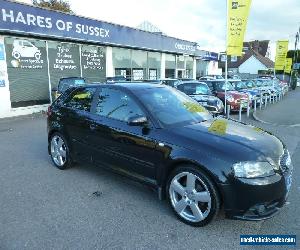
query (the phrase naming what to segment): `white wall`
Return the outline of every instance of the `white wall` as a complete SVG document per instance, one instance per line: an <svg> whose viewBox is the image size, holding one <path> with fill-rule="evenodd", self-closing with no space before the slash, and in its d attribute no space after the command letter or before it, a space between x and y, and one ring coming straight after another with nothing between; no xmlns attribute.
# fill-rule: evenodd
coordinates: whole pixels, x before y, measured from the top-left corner
<svg viewBox="0 0 300 250"><path fill-rule="evenodd" d="M240 65L239 69L239 73L244 73L257 74L258 72L258 70L267 70L267 67L264 65L258 60L253 56L252 56L242 64Z"/></svg>
<svg viewBox="0 0 300 250"><path fill-rule="evenodd" d="M209 61L207 68L207 73L205 74L210 75L222 75L222 69L219 69L218 66L218 61Z"/></svg>
<svg viewBox="0 0 300 250"><path fill-rule="evenodd" d="M0 52L1 53L0 62L0 80L5 82L5 87L0 87L0 118L8 116L10 112L11 108L10 98L9 85L7 71L7 66L5 58L5 53L4 38L3 36L0 36L0 44L2 49L3 47L4 51L3 51ZM4 55L4 60L1 60L2 55Z"/></svg>
<svg viewBox="0 0 300 250"><path fill-rule="evenodd" d="M106 77L113 77L114 75L113 65L112 52L112 47L107 47L106 50Z"/></svg>
<svg viewBox="0 0 300 250"><path fill-rule="evenodd" d="M191 78L196 79L196 68L197 70L196 65L196 60L197 59L193 58L193 77Z"/></svg>
<svg viewBox="0 0 300 250"><path fill-rule="evenodd" d="M163 79L165 78L165 53L161 53L161 70L160 68L161 73L160 78Z"/></svg>

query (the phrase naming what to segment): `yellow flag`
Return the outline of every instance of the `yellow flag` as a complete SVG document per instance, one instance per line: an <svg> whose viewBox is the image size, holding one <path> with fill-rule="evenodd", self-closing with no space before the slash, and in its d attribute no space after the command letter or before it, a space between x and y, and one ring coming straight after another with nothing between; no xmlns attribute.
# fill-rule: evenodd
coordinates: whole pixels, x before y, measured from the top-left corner
<svg viewBox="0 0 300 250"><path fill-rule="evenodd" d="M247 24L248 15L250 10L251 0L227 0L228 11L227 24L227 55L242 56L243 43Z"/></svg>
<svg viewBox="0 0 300 250"><path fill-rule="evenodd" d="M289 74L291 72L292 64L292 58L286 58L285 69L284 67L284 72Z"/></svg>
<svg viewBox="0 0 300 250"><path fill-rule="evenodd" d="M286 61L286 57L288 50L288 45L289 41L287 40L280 40L282 41L277 41L276 49L275 66L275 70L284 70L285 65Z"/></svg>

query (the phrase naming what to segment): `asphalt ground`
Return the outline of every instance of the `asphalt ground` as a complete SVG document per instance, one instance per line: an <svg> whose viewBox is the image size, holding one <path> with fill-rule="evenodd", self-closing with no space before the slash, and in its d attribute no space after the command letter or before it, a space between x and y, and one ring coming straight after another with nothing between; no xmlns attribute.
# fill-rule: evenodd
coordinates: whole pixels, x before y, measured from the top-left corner
<svg viewBox="0 0 300 250"><path fill-rule="evenodd" d="M300 129L300 87L298 87L293 91L289 91L286 96L285 95L281 101L267 106L268 107L262 110L258 109L255 115L257 119L263 122L271 124L291 126L298 126Z"/></svg>
<svg viewBox="0 0 300 250"><path fill-rule="evenodd" d="M279 214L269 220L256 222L229 220L221 213L215 221L203 228L195 228L184 224L176 219L166 201L159 201L156 194L150 189L145 186L95 166L79 165L64 171L59 170L54 167L47 152L46 117L42 115L5 119L0 120L0 250L15 249L290 249L286 247L241 247L239 243L240 234L296 234L299 242L300 231L299 200L300 188L300 129L259 123L243 116L243 120L271 131L285 142L291 153L294 166L293 181L287 205L283 208ZM274 119L281 116L274 113Z"/></svg>

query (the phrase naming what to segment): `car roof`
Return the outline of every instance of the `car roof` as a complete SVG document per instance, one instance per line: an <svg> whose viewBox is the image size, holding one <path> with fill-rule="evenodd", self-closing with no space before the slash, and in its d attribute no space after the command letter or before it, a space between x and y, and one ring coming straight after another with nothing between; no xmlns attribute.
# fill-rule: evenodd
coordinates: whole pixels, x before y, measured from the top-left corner
<svg viewBox="0 0 300 250"><path fill-rule="evenodd" d="M182 85L192 83L196 83L205 84L206 86L206 82L199 80L201 81L197 80L192 80L188 81L185 81L177 85Z"/></svg>
<svg viewBox="0 0 300 250"><path fill-rule="evenodd" d="M104 83L93 83L85 85L83 86L86 87L108 87L120 87L125 89L136 90L134 89L140 90L140 89L159 88L168 88L166 87L168 86L159 84L148 82L117 82L112 84L108 83L102 84Z"/></svg>
<svg viewBox="0 0 300 250"><path fill-rule="evenodd" d="M60 80L65 79L84 79L85 81L85 78L83 77L78 76L80 77L73 76L75 77L64 77L60 78Z"/></svg>

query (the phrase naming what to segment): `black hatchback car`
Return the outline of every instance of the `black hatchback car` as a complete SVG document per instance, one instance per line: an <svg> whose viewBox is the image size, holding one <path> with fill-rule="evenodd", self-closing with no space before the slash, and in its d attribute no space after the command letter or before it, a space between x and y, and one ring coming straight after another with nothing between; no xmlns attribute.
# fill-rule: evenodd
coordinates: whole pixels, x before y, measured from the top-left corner
<svg viewBox="0 0 300 250"><path fill-rule="evenodd" d="M273 135L258 128L222 118L213 118L208 111L191 98L172 87L147 83L133 84L129 83L125 84L118 83L103 85L91 85L69 89L50 106L48 112L48 131L49 153L55 166L60 169L70 167L75 162L89 162L112 170L150 185L157 190L160 198L167 197L173 211L183 222L195 226L204 226L215 218L222 206L228 218L255 220L268 218L275 214L285 203L291 184L292 167L289 152L281 141Z"/></svg>

